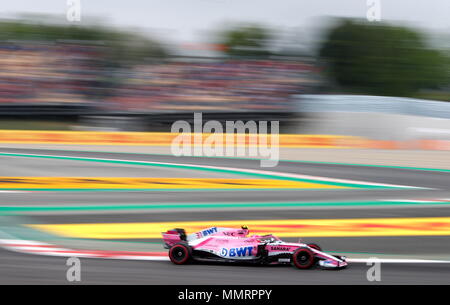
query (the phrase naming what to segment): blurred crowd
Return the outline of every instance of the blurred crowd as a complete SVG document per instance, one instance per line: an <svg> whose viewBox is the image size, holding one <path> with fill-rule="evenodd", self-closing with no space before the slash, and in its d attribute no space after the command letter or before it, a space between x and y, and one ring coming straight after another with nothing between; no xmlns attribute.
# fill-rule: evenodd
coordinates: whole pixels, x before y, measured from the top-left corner
<svg viewBox="0 0 450 305"><path fill-rule="evenodd" d="M29 43L13 43L9 42L0 44L0 102L3 106L7 103L34 104L84 103L90 102L84 94L90 92L95 86L98 76L95 72L96 66L90 64L91 58L95 58L97 52L95 47L84 46L69 44Z"/></svg>
<svg viewBox="0 0 450 305"><path fill-rule="evenodd" d="M283 111L289 109L289 96L300 92L314 80L309 76L316 70L311 66L295 62L289 62L261 60L229 60L217 62L173 62L157 65L136 66L127 76L121 87L115 90L114 97L110 100L116 107L125 109L168 110L243 111L262 111L266 110L275 111Z"/></svg>
<svg viewBox="0 0 450 305"><path fill-rule="evenodd" d="M125 68L113 68L103 63L100 46L91 46L63 43L8 43L0 44L0 104L13 103L53 104L74 103L92 104L103 109L139 112L174 111L285 111L289 109L289 96L301 92L315 83L316 70L314 66L296 61L264 60L213 60L173 59L158 63L137 65Z"/></svg>

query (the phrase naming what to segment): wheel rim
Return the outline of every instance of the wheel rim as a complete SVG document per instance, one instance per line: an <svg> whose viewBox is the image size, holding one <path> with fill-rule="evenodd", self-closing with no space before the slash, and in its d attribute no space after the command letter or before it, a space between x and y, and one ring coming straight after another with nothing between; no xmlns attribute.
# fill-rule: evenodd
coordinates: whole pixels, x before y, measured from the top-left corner
<svg viewBox="0 0 450 305"><path fill-rule="evenodd" d="M184 248L182 247L176 247L176 248L172 250L172 257L175 261L180 262L184 260L186 256L186 252Z"/></svg>
<svg viewBox="0 0 450 305"><path fill-rule="evenodd" d="M311 255L305 251L302 251L297 255L298 263L303 266L306 265L310 264L310 261Z"/></svg>
<svg viewBox="0 0 450 305"><path fill-rule="evenodd" d="M172 253L174 258L178 261L182 261L186 256L186 251L185 253L184 248L180 247L177 247Z"/></svg>

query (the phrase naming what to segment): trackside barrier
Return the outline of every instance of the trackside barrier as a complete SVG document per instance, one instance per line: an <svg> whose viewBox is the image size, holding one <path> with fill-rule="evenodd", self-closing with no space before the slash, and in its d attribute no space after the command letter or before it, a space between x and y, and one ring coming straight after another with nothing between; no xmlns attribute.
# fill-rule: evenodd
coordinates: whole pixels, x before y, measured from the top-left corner
<svg viewBox="0 0 450 305"><path fill-rule="evenodd" d="M146 146L171 146L174 140L182 140L183 144L200 145L206 140L213 145L224 146L249 146L268 145L272 143L270 135L262 135L236 134L232 135L222 134L191 134L144 132L105 132L83 131L39 131L17 130L0 130L0 143L16 144L54 144L77 145L123 145ZM436 150L450 150L450 140L434 140L390 141L374 140L355 136L321 135L287 134L280 134L279 139L279 146L287 148L353 148L376 149L413 149Z"/></svg>

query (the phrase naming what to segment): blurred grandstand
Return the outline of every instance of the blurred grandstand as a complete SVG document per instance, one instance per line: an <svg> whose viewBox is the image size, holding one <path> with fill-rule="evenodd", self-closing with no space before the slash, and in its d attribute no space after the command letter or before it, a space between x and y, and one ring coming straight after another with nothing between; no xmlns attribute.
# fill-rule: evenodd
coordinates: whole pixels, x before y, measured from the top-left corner
<svg viewBox="0 0 450 305"><path fill-rule="evenodd" d="M448 97L448 58L443 51L429 48L421 34L406 28L387 25L374 25L359 21L342 21L333 26L322 43L319 53L275 51L270 46L271 32L261 26L241 26L227 31L212 45L165 45L137 32L98 26L72 26L21 21L0 21L0 117L3 123L10 119L47 120L60 120L70 128L85 129L148 130L167 129L167 124L179 119L193 120L193 112L202 112L204 120L278 120L282 123L298 122L307 112L308 100L300 97L317 93L357 94L361 104L367 105L367 111L377 111L377 103L373 104L366 95L421 97L426 94ZM338 98L335 107L352 111L352 102ZM329 107L322 107L313 98L315 110L326 111ZM367 37L366 33L371 33L377 40ZM411 108L412 103L404 104Z"/></svg>
<svg viewBox="0 0 450 305"><path fill-rule="evenodd" d="M293 106L290 98L293 94L310 93L317 81L312 75L317 74L317 70L313 65L291 60L265 59L232 59L221 57L210 58L182 57L169 57L124 67L113 67L104 62L102 45L89 42L58 41L54 42L8 40L0 43L0 109L2 117L28 117L54 119L55 114L61 118L99 115L112 116L136 116L158 122L169 121L182 117L191 118L194 111L210 114L216 119L223 120L232 118L235 113L246 113L245 118L260 119L264 117L263 113L270 112L270 119L287 116L292 112Z"/></svg>
<svg viewBox="0 0 450 305"><path fill-rule="evenodd" d="M163 64L137 66L125 75L122 86L114 90L113 97L107 100L106 106L121 110L138 112L171 111L198 111L221 112L250 111L254 112L263 111L288 112L292 110L289 98L292 94L300 93L310 80L308 74L316 70L311 65L295 62L271 60L220 60L200 62L193 62L188 59L182 61L178 59Z"/></svg>

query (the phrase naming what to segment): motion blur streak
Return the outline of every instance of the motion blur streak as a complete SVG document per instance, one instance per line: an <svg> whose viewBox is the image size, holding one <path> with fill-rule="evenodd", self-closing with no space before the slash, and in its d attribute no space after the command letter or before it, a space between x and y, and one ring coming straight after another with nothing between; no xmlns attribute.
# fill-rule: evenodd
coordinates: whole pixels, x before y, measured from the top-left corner
<svg viewBox="0 0 450 305"><path fill-rule="evenodd" d="M3 0L0 21L0 244L0 284L64 284L67 267L64 255L82 256L82 284L366 284L367 260L375 256L390 264L383 265L382 284L431 283L450 284L450 78L448 0L421 1L384 1L374 16L366 1L335 1L257 0L233 1L177 0L169 1L91 1L78 5L52 0L23 2ZM191 233L209 226L248 226L252 234L273 233L292 243L303 237L321 246L327 252L351 257L349 268L338 272L281 268L198 264L175 267L165 259L160 232L183 227ZM180 120L195 129L183 134L192 140L181 158L170 150L179 133L170 133ZM265 121L276 127L275 156L263 140L266 132L253 127ZM190 145L194 143L222 148L216 141L228 138L242 139L231 152ZM222 134L229 121L236 123L232 133ZM260 166L266 161L277 161L270 170ZM255 137L259 146L250 146Z"/></svg>
<svg viewBox="0 0 450 305"><path fill-rule="evenodd" d="M238 227L242 223L252 227L252 233L263 235L272 233L282 237L313 237L366 236L430 236L450 235L450 218L431 217L433 218L393 218L385 219L381 218L359 219L324 219L310 220L306 219L284 220L261 220L215 221L213 225L221 227ZM159 238L160 232L172 227L180 226L191 232L197 232L209 226L211 222L205 221L201 222L184 222L150 223L72 224L59 224L31 225L31 227L67 237L101 239L132 239Z"/></svg>
<svg viewBox="0 0 450 305"><path fill-rule="evenodd" d="M26 215L17 210L1 216L1 232L10 239L34 240L57 245L58 248L75 249L95 254L99 260L83 263L88 265L85 276L86 282L95 283L115 282L98 278L95 273L106 265L108 277L114 278L120 266L122 280L145 283L166 283L161 278L161 272L171 274L171 284L176 277L176 283L187 283L194 273L201 272L203 277L195 283L206 283L210 273L220 272L228 283L228 271L238 275L243 282L270 283L254 277L263 269L246 267L197 265L179 269L166 262L153 261L127 262L127 256L122 256L122 260L113 260L114 264L100 260L108 257L108 251L143 252L162 252L159 233L175 226L183 226L190 232L212 225L248 225L252 233L274 233L294 242L297 237L305 237L320 244L328 250L346 255L354 259L351 267L339 276L340 282L357 283L365 271L357 265L374 255L392 263L383 267L387 282L407 282L424 274L417 262L428 263L436 261L426 274L433 282L444 282L450 269L438 263L448 260L449 244L448 240L450 212L446 205L426 205L435 198L450 198L448 173L404 169L288 162L281 162L276 169L280 172L302 173L336 179L340 178L349 179L359 178L377 183L395 182L422 187L435 186L435 191L426 188L380 190L374 189L318 190L293 189L281 192L266 190L257 192L245 191L241 194L218 191L207 193L198 192L156 193L151 197L145 192L89 193L82 192L15 194L4 194L1 200L2 206L81 207L74 210L69 209L56 214L50 209ZM103 176L110 172L114 178L116 170L129 177L139 175L144 168L146 175L160 174L144 166L113 164L95 166L92 162L28 158L12 158L5 155L1 158L7 175L11 169L29 176L50 172L60 177L67 173L83 176L88 171L95 180L95 174ZM258 160L219 159L184 157L180 159L166 155L146 155L86 152L66 153L81 158L113 158L151 162L179 162L203 165L228 166L238 166L243 169L258 168ZM45 282L51 282L52 272L44 270L48 264L58 264L58 258L35 258L20 254L11 255L0 251L3 261L14 261L23 265L39 263L41 272L46 276ZM298 199L320 202L342 201L350 204L345 208L329 205L325 208L276 208L276 202L302 201ZM239 204L256 200L274 205L269 211L250 207L244 210L208 208L210 204L227 202ZM198 203L196 212L188 208L169 212L162 210L148 212L139 206L158 205L165 202L169 204ZM382 201L372 207L364 205L353 206L351 202L372 201L379 200L419 201L417 208L383 205ZM302 284L305 279L289 268L270 268L287 282L295 280ZM60 155L60 151L5 149L10 153ZM193 171L180 168L162 173L188 178ZM332 283L338 279L328 273L319 273L313 277L318 281ZM23 269L12 277L19 281L27 282L30 271ZM96 209L82 209L88 203L97 205ZM144 275L137 268L149 270ZM123 208L116 212L112 206ZM438 265L440 272L433 274Z"/></svg>

